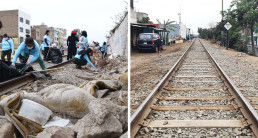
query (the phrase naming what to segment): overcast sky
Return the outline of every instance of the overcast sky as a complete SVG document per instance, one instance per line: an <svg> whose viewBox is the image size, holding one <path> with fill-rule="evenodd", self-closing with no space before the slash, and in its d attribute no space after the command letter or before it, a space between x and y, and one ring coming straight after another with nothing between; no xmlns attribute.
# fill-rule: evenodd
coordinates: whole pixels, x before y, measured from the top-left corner
<svg viewBox="0 0 258 138"><path fill-rule="evenodd" d="M8 10L15 9L19 8L26 12L29 12L31 16L31 25L39 25L44 22L46 25L55 27L64 28L68 30L68 34L69 36L72 30L78 28L82 30L86 30L88 34L88 38L90 42L93 41L97 41L101 43L107 39L105 37L114 25L113 21L111 17L115 17L119 13L124 11L126 4L123 0L45 0L41 1L31 0L9 0L1 3L0 10Z"/></svg>
<svg viewBox="0 0 258 138"><path fill-rule="evenodd" d="M134 4L135 4L136 11L144 12L148 14L151 20L155 23L157 23L156 19L161 19L159 20L163 22L165 18L166 21L168 19L179 22L179 18L178 14L180 10L180 4L181 6L181 19L183 24L186 24L187 27L194 31L195 35L197 32L198 27L208 27L210 22L211 23L217 22L221 20L221 16L220 12L222 8L222 0L158 0L160 1L152 0L135 0ZM224 0L224 10L229 8L230 4L232 0Z"/></svg>

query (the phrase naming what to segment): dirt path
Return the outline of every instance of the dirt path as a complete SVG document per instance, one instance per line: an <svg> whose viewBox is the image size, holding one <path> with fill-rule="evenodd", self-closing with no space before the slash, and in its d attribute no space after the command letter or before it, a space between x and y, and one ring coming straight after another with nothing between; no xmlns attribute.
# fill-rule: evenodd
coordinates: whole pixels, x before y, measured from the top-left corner
<svg viewBox="0 0 258 138"><path fill-rule="evenodd" d="M174 44L170 46L165 46L163 51L160 53L141 53L135 52L131 54L131 101L131 112L132 114L139 105L140 105L145 98L168 71L174 64L187 48L190 44L190 42L186 42L188 43L178 44Z"/></svg>

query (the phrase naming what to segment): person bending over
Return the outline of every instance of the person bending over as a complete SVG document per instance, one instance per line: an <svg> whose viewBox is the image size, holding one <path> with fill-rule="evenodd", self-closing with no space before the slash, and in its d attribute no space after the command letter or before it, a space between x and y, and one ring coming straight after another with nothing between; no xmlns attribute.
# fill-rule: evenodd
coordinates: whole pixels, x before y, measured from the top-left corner
<svg viewBox="0 0 258 138"><path fill-rule="evenodd" d="M90 59L90 56L92 53L93 52L92 49L88 48L87 50L79 49L77 50L78 52L73 59L73 63L77 65L76 66L77 69L81 69L81 66L86 65L88 63L93 67L96 72L99 70L92 64L92 63Z"/></svg>
<svg viewBox="0 0 258 138"><path fill-rule="evenodd" d="M37 42L32 38L31 37L27 37L20 45L17 50L12 60L11 68L15 68L15 64L18 57L19 57L20 61L25 64L26 62L26 65L30 65L31 64L37 60L40 65L43 71L44 69L45 71L46 67L43 60L41 55L40 52L39 46ZM51 78L51 77L46 70L44 73L44 74L46 78ZM28 61L30 55L34 56Z"/></svg>

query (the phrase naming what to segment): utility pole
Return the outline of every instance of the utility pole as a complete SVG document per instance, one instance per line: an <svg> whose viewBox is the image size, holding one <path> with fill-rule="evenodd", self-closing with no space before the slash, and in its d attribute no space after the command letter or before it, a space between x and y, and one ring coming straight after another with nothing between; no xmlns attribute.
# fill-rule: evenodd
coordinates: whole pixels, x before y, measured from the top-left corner
<svg viewBox="0 0 258 138"><path fill-rule="evenodd" d="M221 30L221 40L223 47L224 45L224 43L223 38L224 40L223 34L223 30ZM222 17L221 22L223 23L224 14L223 11L223 0L222 1Z"/></svg>

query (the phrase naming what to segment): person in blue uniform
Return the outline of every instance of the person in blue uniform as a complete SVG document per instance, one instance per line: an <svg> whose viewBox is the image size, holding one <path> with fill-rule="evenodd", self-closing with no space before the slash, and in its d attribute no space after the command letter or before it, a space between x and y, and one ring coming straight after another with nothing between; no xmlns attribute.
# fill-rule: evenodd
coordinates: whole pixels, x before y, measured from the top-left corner
<svg viewBox="0 0 258 138"><path fill-rule="evenodd" d="M106 42L104 42L101 48L102 55L102 59L106 57L107 53L107 49L108 45L107 46Z"/></svg>
<svg viewBox="0 0 258 138"><path fill-rule="evenodd" d="M13 68L15 68L15 64L17 60L18 56L20 60L20 62L25 64L28 65L32 64L33 62L38 61L43 71L44 69L45 71L46 67L40 53L39 45L38 44L33 38L29 37L27 37L20 45L17 50L12 60L12 64L10 66ZM50 78L52 78L51 77L46 70L44 73L45 77ZM28 61L30 55L34 56Z"/></svg>
<svg viewBox="0 0 258 138"><path fill-rule="evenodd" d="M88 63L93 67L96 72L99 70L92 64L92 63L90 59L90 55L92 54L93 50L89 48L87 50L79 49L78 48L77 53L73 59L73 63L76 64L76 68L79 69L81 69L81 66L86 65Z"/></svg>
<svg viewBox="0 0 258 138"><path fill-rule="evenodd" d="M5 56L7 56L7 59L10 63L11 59L11 53L13 56L14 52L14 44L12 39L7 36L9 35L5 34L3 36L2 43L0 43L1 46L2 44L2 48L1 59L4 60L5 60Z"/></svg>
<svg viewBox="0 0 258 138"><path fill-rule="evenodd" d="M50 31L48 30L46 30L46 32L43 38L44 50L44 60L46 61L50 58L47 57L49 52L49 47L51 46L49 34L50 34Z"/></svg>
<svg viewBox="0 0 258 138"><path fill-rule="evenodd" d="M88 43L87 32L86 31L82 31L82 34L79 40L79 45L81 50L82 49L86 50L88 47Z"/></svg>

